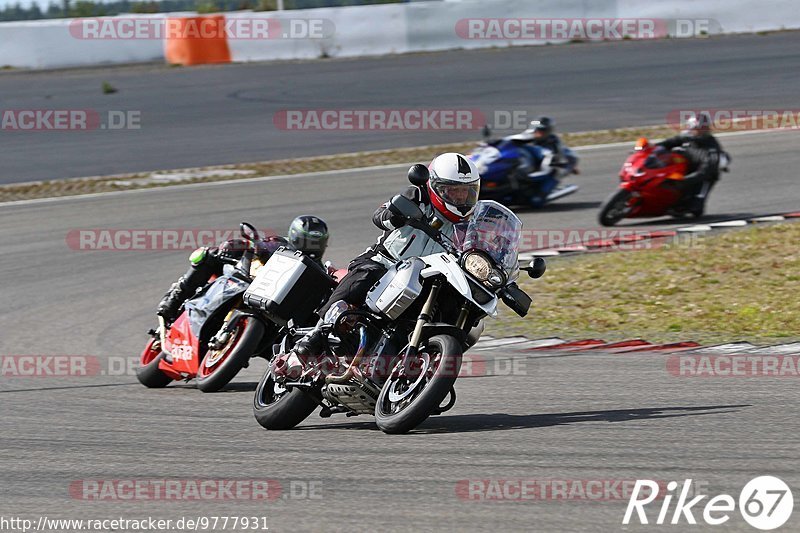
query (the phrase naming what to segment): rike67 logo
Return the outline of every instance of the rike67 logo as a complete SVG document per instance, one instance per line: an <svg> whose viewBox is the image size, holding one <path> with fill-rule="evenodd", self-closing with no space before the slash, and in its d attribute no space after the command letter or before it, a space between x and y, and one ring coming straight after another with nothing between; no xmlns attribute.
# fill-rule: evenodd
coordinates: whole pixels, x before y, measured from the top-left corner
<svg viewBox="0 0 800 533"><path fill-rule="evenodd" d="M727 494L717 495L705 501L705 505L700 504L709 496L700 494L690 499L692 479L686 479L681 487L675 480L668 483L664 494L660 494L660 489L664 486L652 480L637 480L630 498L622 523L626 525L630 524L634 514L639 523L645 525L650 523L645 508L654 501L661 500L659 513L654 523L658 525L670 524L675 525L684 523L694 525L698 523L694 513L701 514L702 520L709 525L720 525L729 521L737 506L737 502L734 497ZM740 492L738 500L738 510L744 520L751 526L760 530L773 530L785 524L790 518L793 508L793 495L788 485L779 478L771 476L760 476L749 481ZM671 506L675 497L678 497L673 510Z"/></svg>

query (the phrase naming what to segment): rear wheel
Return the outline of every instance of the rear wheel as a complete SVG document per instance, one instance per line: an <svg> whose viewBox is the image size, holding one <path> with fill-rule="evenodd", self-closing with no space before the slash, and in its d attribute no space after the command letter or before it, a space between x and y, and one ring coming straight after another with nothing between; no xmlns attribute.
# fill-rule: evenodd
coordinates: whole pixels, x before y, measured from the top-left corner
<svg viewBox="0 0 800 533"><path fill-rule="evenodd" d="M217 350L209 350L200 363L196 378L196 384L198 389L204 392L217 392L230 382L247 363L257 350L266 328L262 322L252 317L244 317L239 320L225 345Z"/></svg>
<svg viewBox="0 0 800 533"><path fill-rule="evenodd" d="M298 388L288 390L275 381L271 365L266 371L259 383L255 393L253 410L255 418L261 426L269 430L285 430L293 428L307 418L315 409L319 405L313 398Z"/></svg>
<svg viewBox="0 0 800 533"><path fill-rule="evenodd" d="M415 370L406 375L396 376L398 367L384 385L377 400L375 411L376 421L379 428L386 433L394 434L405 433L415 428L436 411L451 391L458 376L462 358L462 346L454 337L447 335L440 335L430 338L420 349L418 359L414 364Z"/></svg>
<svg viewBox="0 0 800 533"><path fill-rule="evenodd" d="M160 348L160 341L156 339L151 339L146 346L140 358L140 365L136 370L136 374L139 381L145 386L149 388L165 388L173 379L166 375L159 367L159 362L163 359L165 355Z"/></svg>
<svg viewBox="0 0 800 533"><path fill-rule="evenodd" d="M631 193L623 189L619 189L606 199L601 207L600 213L598 218L601 225L606 226L613 226L625 217L629 212L629 202L631 198Z"/></svg>

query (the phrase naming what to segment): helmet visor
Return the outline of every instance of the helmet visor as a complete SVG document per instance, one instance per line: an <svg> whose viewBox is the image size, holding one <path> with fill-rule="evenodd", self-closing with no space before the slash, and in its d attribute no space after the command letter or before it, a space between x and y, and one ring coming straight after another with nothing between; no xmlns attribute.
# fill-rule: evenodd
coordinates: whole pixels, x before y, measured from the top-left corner
<svg viewBox="0 0 800 533"><path fill-rule="evenodd" d="M432 180L431 184L435 193L447 203L465 212L473 208L476 204L478 200L480 187L480 181L476 181L472 183L457 182L438 179L440 180Z"/></svg>

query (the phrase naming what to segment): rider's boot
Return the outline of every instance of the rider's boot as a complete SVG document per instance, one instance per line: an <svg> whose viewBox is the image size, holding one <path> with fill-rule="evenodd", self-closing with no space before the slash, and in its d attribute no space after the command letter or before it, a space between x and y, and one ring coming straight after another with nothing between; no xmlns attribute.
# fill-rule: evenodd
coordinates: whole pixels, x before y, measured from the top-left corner
<svg viewBox="0 0 800 533"><path fill-rule="evenodd" d="M183 276L176 281L162 299L157 308L157 315L162 316L167 323L171 324L178 316L181 305L189 298L193 296L199 288L206 284L210 278L212 274L207 264L192 265Z"/></svg>
<svg viewBox="0 0 800 533"><path fill-rule="evenodd" d="M312 357L316 357L322 354L325 344L324 342L328 333L321 320L307 335L296 344L293 350L298 356L306 358Z"/></svg>
<svg viewBox="0 0 800 533"><path fill-rule="evenodd" d="M283 376L291 379L295 379L301 376L308 364L313 362L323 353L328 330L325 326L323 320L320 320L316 326L298 342L290 352L284 356L278 358L273 364L273 370L276 375Z"/></svg>
<svg viewBox="0 0 800 533"><path fill-rule="evenodd" d="M170 325L177 317L180 307L187 298L194 292L187 283L185 276L181 276L175 283L173 283L168 291L164 296L158 306L156 314L164 318L164 319Z"/></svg>

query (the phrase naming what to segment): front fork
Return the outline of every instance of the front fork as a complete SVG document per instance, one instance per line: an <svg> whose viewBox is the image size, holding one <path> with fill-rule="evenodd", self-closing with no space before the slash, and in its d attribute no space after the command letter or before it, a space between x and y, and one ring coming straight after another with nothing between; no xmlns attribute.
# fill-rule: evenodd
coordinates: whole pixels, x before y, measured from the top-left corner
<svg viewBox="0 0 800 533"><path fill-rule="evenodd" d="M441 287L441 281L434 281L427 299L418 318L410 339L409 345L403 355L402 364L398 366L399 376L407 376L414 373L409 364L416 361L416 357L419 353L419 347L421 343L424 325L432 321L433 315L433 309Z"/></svg>
<svg viewBox="0 0 800 533"><path fill-rule="evenodd" d="M241 317L246 316L246 313L243 313L235 307L229 311L225 318L223 325L220 329L209 341L209 348L214 349L218 349L226 345L239 322Z"/></svg>

